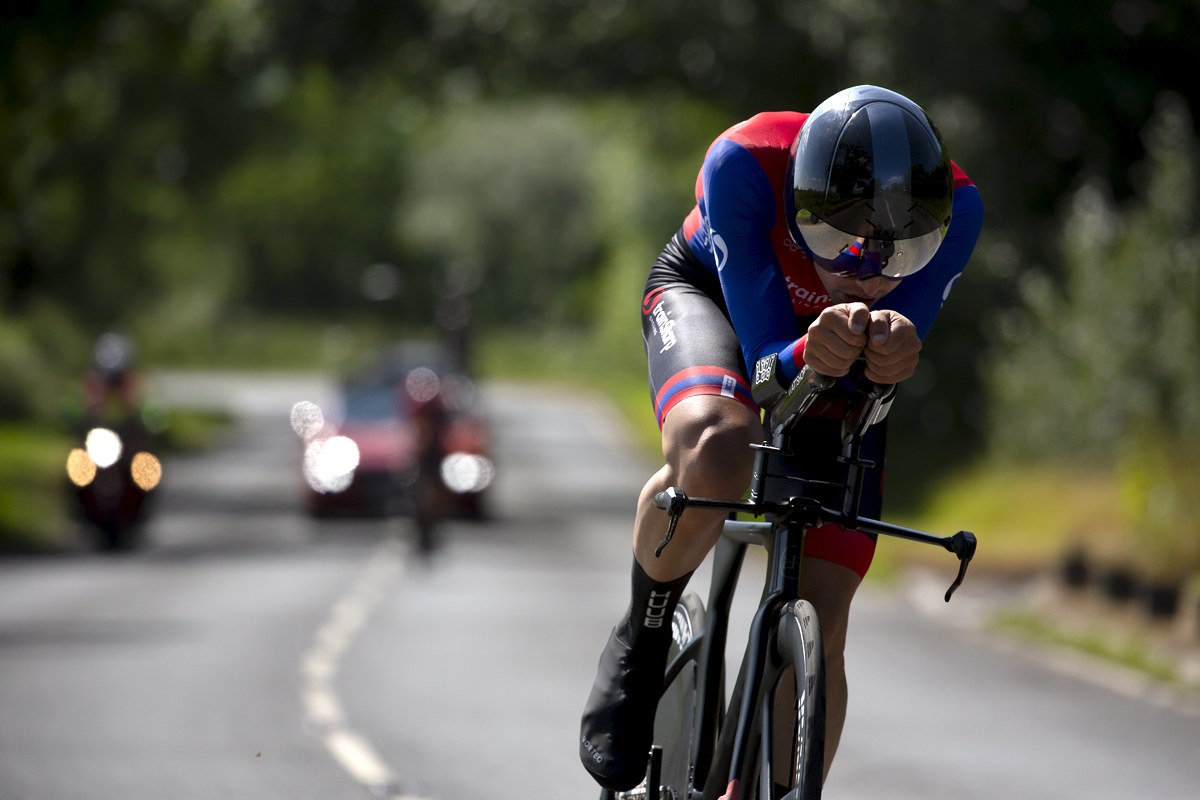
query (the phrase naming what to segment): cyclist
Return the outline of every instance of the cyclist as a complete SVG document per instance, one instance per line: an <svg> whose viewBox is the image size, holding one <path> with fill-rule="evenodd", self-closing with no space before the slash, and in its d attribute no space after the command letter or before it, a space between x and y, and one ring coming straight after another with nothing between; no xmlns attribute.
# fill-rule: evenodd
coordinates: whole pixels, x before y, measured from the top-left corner
<svg viewBox="0 0 1200 800"><path fill-rule="evenodd" d="M656 493L676 485L692 496L739 497L749 485L754 457L748 445L764 438L747 373L757 360L775 353L783 379L790 381L805 364L824 375L844 378L831 399L810 411L795 429L792 447L809 478L844 481L845 467L837 462L844 399L854 390L846 376L861 355L867 380L895 385L913 375L923 340L973 250L982 224L982 202L971 180L951 161L932 121L913 101L886 89L863 85L834 94L810 113L761 113L721 133L708 150L696 183L697 204L650 270L642 310L652 398L662 434L665 465L646 484L637 503L631 604L606 643L582 720L580 755L585 767L602 786L617 791L633 789L644 775L676 604L690 576L719 538L724 512L692 509L681 518L673 540L655 557L669 520L652 502ZM826 773L836 750L845 716L847 694L843 654L850 603L874 556L874 537L829 526L808 531L802 565L802 595L815 606L821 623L827 676ZM880 465L867 472L860 513L879 518L886 421L875 424L864 438L863 457Z"/></svg>

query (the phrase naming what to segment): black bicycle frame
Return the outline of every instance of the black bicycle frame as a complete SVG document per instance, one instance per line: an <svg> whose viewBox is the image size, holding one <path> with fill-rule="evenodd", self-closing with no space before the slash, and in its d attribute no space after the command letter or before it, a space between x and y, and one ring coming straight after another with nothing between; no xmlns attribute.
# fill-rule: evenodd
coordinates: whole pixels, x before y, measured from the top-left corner
<svg viewBox="0 0 1200 800"><path fill-rule="evenodd" d="M770 411L765 412L764 425L773 435L771 444L757 445L752 481L747 500L693 499L674 487L655 497L656 504L670 513L670 524L659 550L669 542L682 511L691 506L761 515L770 514L774 519L770 534L760 537L721 537L714 551L714 566L704 630L676 657L666 672L664 686L669 685L686 663L698 660L699 720L693 755L693 787L701 788L703 800L715 800L725 789L728 778L736 777L747 791L753 768L751 746L760 708L756 702L768 682L773 689L783 665L771 662L772 640L785 604L800 597L800 570L805 532L810 528L828 524L940 546L958 556L961 568L945 596L947 603L962 581L976 547L975 535L963 530L948 538L857 516L863 476L870 463L860 459L862 436L870 425L883 392L874 391L847 416L842 461L850 466L842 511L825 508L812 499L797 496L778 501L765 500L766 483L769 473L770 454L786 452L787 428L808 406L791 399L800 389L803 373L779 407L787 407L788 419L773 428ZM736 714L736 726L723 724L723 672L730 608L747 545L751 538L768 550L768 576L760 606L751 624L747 648L731 697L728 714ZM719 781L708 781L710 775L722 776Z"/></svg>

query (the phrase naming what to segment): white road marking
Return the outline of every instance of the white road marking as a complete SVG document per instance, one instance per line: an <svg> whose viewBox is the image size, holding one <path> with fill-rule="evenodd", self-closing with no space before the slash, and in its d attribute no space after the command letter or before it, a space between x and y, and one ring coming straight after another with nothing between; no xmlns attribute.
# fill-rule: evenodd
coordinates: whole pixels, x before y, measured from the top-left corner
<svg viewBox="0 0 1200 800"><path fill-rule="evenodd" d="M302 657L300 668L302 683L301 696L308 724L318 732L332 757L350 776L373 794L393 800L424 800L402 792L400 777L391 769L366 738L351 729L335 689L334 683L341 658L371 613L383 598L387 589L398 579L404 567L403 549L396 536L388 536L375 551L362 574L350 590L334 604L327 619L314 636L312 644Z"/></svg>

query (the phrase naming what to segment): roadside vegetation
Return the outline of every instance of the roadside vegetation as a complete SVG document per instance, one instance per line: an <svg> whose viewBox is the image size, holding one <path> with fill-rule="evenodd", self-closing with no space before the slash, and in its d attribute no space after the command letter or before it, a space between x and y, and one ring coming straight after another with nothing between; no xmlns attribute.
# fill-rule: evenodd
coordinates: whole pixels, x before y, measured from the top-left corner
<svg viewBox="0 0 1200 800"><path fill-rule="evenodd" d="M20 4L0 25L0 427L0 527L9 541L54 527L53 489L27 490L35 474L51 488L72 433L70 401L100 333L116 329L137 341L142 368L347 369L373 348L397 338L431 338L468 324L474 370L481 376L579 382L606 392L634 424L651 458L658 452L644 373L638 306L646 269L693 204L695 174L707 146L724 128L761 110L807 109L838 89L860 83L886 84L919 100L937 122L955 160L979 184L988 213L983 236L891 414L887 514L939 531L974 526L983 534L978 566L1014 574L1045 568L1071 549L1083 551L1096 574L1118 566L1179 585L1200 568L1200 348L1193 112L1200 98L1187 52L1200 12L1183 4L1023 2L948 5L909 0L849 4L840 0L706 0L690 3L447 2L234 3L217 0L89 0ZM215 440L224 422L173 416L170 430L186 448Z"/></svg>
<svg viewBox="0 0 1200 800"><path fill-rule="evenodd" d="M1137 635L1117 635L1101 627L1075 629L1052 622L1040 616L1025 612L1008 611L995 614L990 623L995 630L1018 635L1046 645L1071 649L1105 661L1131 669L1157 681L1170 684L1181 684L1183 679L1176 667L1167 660L1152 654L1150 646Z"/></svg>

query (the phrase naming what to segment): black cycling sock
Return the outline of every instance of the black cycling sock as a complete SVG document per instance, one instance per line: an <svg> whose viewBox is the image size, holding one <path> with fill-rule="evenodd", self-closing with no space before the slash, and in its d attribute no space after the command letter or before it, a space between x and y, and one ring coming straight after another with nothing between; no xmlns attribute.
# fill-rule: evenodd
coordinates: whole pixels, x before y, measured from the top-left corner
<svg viewBox="0 0 1200 800"><path fill-rule="evenodd" d="M632 648L639 649L646 647L656 650L661 648L664 653L671 639L672 621L675 608L691 576L691 572L671 581L659 582L648 576L634 557L632 569L632 589L630 606L617 627L617 635Z"/></svg>
<svg viewBox="0 0 1200 800"><path fill-rule="evenodd" d="M653 723L672 636L673 613L691 573L669 582L658 582L648 577L635 558L632 571L632 588L630 605L610 636L599 661L597 675L581 721L580 757L584 765L602 786L615 791L626 791L635 787L644 776L653 734Z"/></svg>

